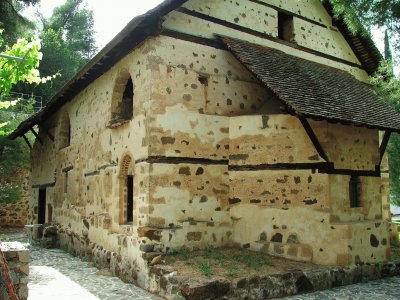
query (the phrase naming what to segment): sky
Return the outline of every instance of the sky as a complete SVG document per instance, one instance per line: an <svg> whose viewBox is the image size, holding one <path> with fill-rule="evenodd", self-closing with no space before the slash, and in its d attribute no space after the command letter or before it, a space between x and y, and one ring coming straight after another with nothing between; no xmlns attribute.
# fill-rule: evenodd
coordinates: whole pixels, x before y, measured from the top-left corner
<svg viewBox="0 0 400 300"><path fill-rule="evenodd" d="M93 11L94 15L94 29L96 33L96 38L98 50L100 50L127 25L128 22L138 15L140 15L162 2L162 0L86 0L87 8ZM41 0L39 5L26 9L22 14L33 18L38 9L47 17L51 16L54 8L63 4L66 0Z"/></svg>

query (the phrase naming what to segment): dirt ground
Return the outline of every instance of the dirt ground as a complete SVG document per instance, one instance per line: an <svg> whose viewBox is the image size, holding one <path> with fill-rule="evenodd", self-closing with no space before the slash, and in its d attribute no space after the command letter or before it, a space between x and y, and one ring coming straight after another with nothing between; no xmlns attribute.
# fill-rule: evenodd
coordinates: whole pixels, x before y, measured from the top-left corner
<svg viewBox="0 0 400 300"><path fill-rule="evenodd" d="M249 277L256 275L260 276L265 275L278 274L282 274L295 271L307 271L324 267L307 262L300 262L272 256L262 253L241 249L230 248L220 249L209 248L204 250L190 251L184 249L165 257L165 265L171 266L173 270L178 270L178 278L189 278L193 279L200 278L204 276L209 277L211 276L231 278L231 279ZM400 247L396 247L392 249L392 256L391 260L400 260Z"/></svg>
<svg viewBox="0 0 400 300"><path fill-rule="evenodd" d="M299 262L271 256L266 254L247 250L230 248L220 249L209 248L204 250L200 250L192 252L184 249L172 254L166 256L165 260L165 264L170 266L178 272L177 276L181 278L190 278L194 279L204 276L210 276L227 277L232 279L237 278L250 277L256 275L281 274L299 270L304 271L320 268L320 266L304 262Z"/></svg>

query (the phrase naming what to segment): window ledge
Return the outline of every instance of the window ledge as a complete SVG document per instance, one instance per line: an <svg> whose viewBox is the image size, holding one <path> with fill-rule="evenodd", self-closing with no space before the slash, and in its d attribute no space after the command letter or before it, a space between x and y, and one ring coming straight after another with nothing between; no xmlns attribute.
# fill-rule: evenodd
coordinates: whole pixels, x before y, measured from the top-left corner
<svg viewBox="0 0 400 300"><path fill-rule="evenodd" d="M117 119L115 120L111 120L106 126L107 128L112 129L122 126L130 122L132 120L130 119Z"/></svg>

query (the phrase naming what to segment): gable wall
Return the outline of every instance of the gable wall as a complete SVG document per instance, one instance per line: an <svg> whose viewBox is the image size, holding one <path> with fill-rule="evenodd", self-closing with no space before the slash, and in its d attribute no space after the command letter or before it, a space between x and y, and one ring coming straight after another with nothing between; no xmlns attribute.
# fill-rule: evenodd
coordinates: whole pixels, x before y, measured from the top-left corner
<svg viewBox="0 0 400 300"><path fill-rule="evenodd" d="M366 191L373 196L368 204L371 209L351 210L345 205L347 177L322 173L312 168L299 168L296 164L323 163L297 118L283 113L280 101L268 91L227 51L162 35L150 39L123 59L63 107L46 125L57 140L53 143L42 130L44 145L36 142L32 153L34 186L31 199L31 220L35 222L39 185L55 184L47 188L49 204L53 205L53 220L68 227L66 232L81 237L80 243L89 239L97 261L103 261L110 251L123 258L123 263L113 261L119 268L137 259L138 269L145 270L144 253L181 247L200 248L211 244L217 246L233 244L273 253L277 255L324 264L347 264L355 261L356 255L363 261L384 260L387 246L382 243L370 253L358 245L351 254L347 245L360 242L350 238L350 232L356 232L350 222L362 220L369 226L381 218L380 205L377 201L380 179L366 179ZM372 170L377 154L377 131L311 121L328 154L341 169ZM215 32L280 49L289 53L349 71L360 79L365 79L366 73L360 69L295 49L288 46L178 12L173 12L166 17L163 27L211 38ZM134 120L113 129L108 128L113 91L120 71L128 68L135 85ZM276 34L276 10L244 0L231 9L238 24ZM134 225L121 224L123 182L120 175L124 155L130 155L135 176ZM70 115L72 135L71 145L59 151L57 147L58 123L65 111ZM205 3L216 5L215 1L190 1L186 7L206 13ZM276 170L250 168L269 164L284 164ZM68 170L69 190L63 193L64 170ZM248 5L255 8L242 17L241 10ZM373 232L382 239L384 225ZM361 241L367 246L370 236L364 235ZM210 10L223 19L222 10ZM330 22L324 15L319 22ZM306 18L311 12L301 9ZM362 138L357 143L352 134Z"/></svg>
<svg viewBox="0 0 400 300"><path fill-rule="evenodd" d="M367 74L361 67L356 67L353 65L361 65L341 34L332 24L331 19L319 0L311 0L306 2L310 9L304 9L307 4L299 4L300 1L274 1L264 0L259 2L267 3L267 6L249 0L229 1L208 0L204 1L192 0L183 5L189 12L180 10L172 12L167 15L163 27L170 30L213 40L217 39L216 35L224 35L280 50L289 54L347 71L361 81L367 81ZM277 14L279 10L295 13L294 19L295 41L291 43L277 39ZM315 17L322 26L307 21L307 19L315 22ZM230 7L221 9L222 4ZM194 17L191 12L199 13ZM312 50L317 52L320 54L312 54ZM208 15L215 19L208 19Z"/></svg>

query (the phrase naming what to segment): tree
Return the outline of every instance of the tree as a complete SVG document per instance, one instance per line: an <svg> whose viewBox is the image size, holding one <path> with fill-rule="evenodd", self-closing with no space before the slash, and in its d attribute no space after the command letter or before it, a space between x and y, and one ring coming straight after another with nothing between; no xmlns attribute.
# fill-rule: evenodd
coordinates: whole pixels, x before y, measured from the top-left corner
<svg viewBox="0 0 400 300"><path fill-rule="evenodd" d="M328 1L332 4L334 11L336 17L342 17L349 28L354 34L358 32L365 34L369 34L369 33L373 27L382 29L386 31L387 37L393 40L393 44L396 51L400 50L400 0L321 0L324 1Z"/></svg>
<svg viewBox="0 0 400 300"><path fill-rule="evenodd" d="M9 57L0 57L0 109L7 108L14 103L10 101L5 101L4 98L9 95L12 88L19 82L25 82L29 84L38 84L52 79L52 75L46 78L41 78L38 68L42 57L40 40L33 38L29 40L25 39L19 39L15 44L10 47L4 44L2 37L2 30L0 30L0 47L5 49L3 53ZM4 122L0 122L0 130L4 126ZM0 135L6 132L0 131Z"/></svg>
<svg viewBox="0 0 400 300"><path fill-rule="evenodd" d="M359 33L366 34L370 34L363 26L369 30L373 27L379 27L385 31L385 45L384 56L386 60L382 61L376 73L370 78L370 82L373 86L380 97L390 104L400 113L400 81L393 71L393 67L399 67L399 57L397 53L400 49L400 0L329 0L333 6L336 17L342 17L353 34ZM400 136L396 134L391 137L387 150L389 157L390 189L392 202L400 204ZM394 42L394 56L391 52L390 39Z"/></svg>
<svg viewBox="0 0 400 300"><path fill-rule="evenodd" d="M13 46L8 46L3 43L2 36L2 31L0 31L0 46L4 49L3 53L13 58L0 58L0 191L0 202L10 202L20 199L22 192L20 186L20 181L13 179L17 177L13 175L23 169L27 169L29 153L24 147L22 140L12 141L7 138L7 134L11 132L32 110L31 105L25 105L23 111L16 113L12 110L17 101L10 101L7 98L12 88L20 81L24 81L33 84L37 84L47 81L47 78L41 78L38 71L39 63L42 57L40 50L41 45L40 40L33 38L29 40L25 39L19 39Z"/></svg>
<svg viewBox="0 0 400 300"><path fill-rule="evenodd" d="M3 37L7 44L11 44L15 42L18 37L22 37L26 35L26 30L32 30L35 26L35 24L24 17L20 13L26 6L33 5L37 4L40 0L0 0L0 28L6 30Z"/></svg>
<svg viewBox="0 0 400 300"><path fill-rule="evenodd" d="M97 50L95 43L93 27L94 23L93 12L85 8L82 0L67 0L64 4L54 9L52 16L48 20L44 16L40 16L43 28L40 34L42 42L42 51L44 56L39 69L41 74L45 76L56 73L62 74L61 76L52 81L52 85L41 85L34 89L34 94L42 96L44 103L47 103L62 87L68 80L74 76L77 72L91 57ZM24 85L20 85L17 90L21 92L26 92L30 90Z"/></svg>

